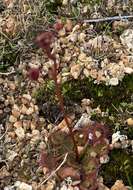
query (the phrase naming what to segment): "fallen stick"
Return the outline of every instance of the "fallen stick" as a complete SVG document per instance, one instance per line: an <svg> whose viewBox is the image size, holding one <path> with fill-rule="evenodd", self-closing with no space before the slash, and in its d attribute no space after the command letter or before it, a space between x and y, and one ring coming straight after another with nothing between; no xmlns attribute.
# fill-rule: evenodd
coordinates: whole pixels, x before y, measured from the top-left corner
<svg viewBox="0 0 133 190"><path fill-rule="evenodd" d="M53 171L51 173L46 179L39 184L38 188L42 187L40 186L47 182L50 178L54 176L56 173L62 166L66 161L67 159L68 153L66 153L64 158L60 165Z"/></svg>
<svg viewBox="0 0 133 190"><path fill-rule="evenodd" d="M132 19L133 17L133 15L128 15L126 16L119 16L109 17L103 18L89 19L87 21L87 19L82 22L86 23L95 23L109 21L122 20Z"/></svg>

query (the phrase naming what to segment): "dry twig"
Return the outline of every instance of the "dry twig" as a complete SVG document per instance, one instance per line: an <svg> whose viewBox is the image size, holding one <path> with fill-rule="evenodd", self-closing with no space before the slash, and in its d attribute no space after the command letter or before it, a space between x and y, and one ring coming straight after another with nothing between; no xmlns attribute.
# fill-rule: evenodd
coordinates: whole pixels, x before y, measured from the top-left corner
<svg viewBox="0 0 133 190"><path fill-rule="evenodd" d="M51 173L46 179L39 184L38 188L45 183L53 176L55 175L57 171L61 168L66 161L67 159L68 153L66 153L63 160L59 166L53 171Z"/></svg>

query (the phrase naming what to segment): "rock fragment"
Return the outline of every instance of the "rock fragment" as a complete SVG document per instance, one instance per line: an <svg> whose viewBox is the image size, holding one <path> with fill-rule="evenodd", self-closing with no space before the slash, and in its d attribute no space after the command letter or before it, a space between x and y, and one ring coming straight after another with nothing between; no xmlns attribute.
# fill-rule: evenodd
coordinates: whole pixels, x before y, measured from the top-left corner
<svg viewBox="0 0 133 190"><path fill-rule="evenodd" d="M24 129L21 127L17 127L15 131L16 134L19 140L20 140L24 139L25 135Z"/></svg>

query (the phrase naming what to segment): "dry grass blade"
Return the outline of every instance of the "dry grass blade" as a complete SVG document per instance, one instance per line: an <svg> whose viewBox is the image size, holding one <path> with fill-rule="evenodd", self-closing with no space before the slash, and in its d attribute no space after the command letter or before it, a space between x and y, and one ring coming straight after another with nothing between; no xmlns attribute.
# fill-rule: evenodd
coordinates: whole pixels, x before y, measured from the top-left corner
<svg viewBox="0 0 133 190"><path fill-rule="evenodd" d="M66 161L68 156L68 153L66 153L63 160L59 166L52 172L51 173L46 179L39 184L38 188L40 188L40 186L47 182L50 178L54 176L56 173L63 165Z"/></svg>

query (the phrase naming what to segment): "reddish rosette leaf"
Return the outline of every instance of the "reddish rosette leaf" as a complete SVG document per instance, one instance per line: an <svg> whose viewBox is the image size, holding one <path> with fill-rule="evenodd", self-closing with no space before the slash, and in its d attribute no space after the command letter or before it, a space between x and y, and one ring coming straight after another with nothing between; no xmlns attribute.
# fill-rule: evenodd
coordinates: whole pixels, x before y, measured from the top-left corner
<svg viewBox="0 0 133 190"><path fill-rule="evenodd" d="M49 169L50 171L54 170L57 166L57 160L59 160L52 155L47 153L48 152L42 151L40 154L39 161L38 161L40 166L43 167L45 167Z"/></svg>
<svg viewBox="0 0 133 190"><path fill-rule="evenodd" d="M63 167L58 171L58 175L59 175L61 179L66 179L64 178L70 177L76 180L80 180L80 174L79 170L72 167L65 166L67 167Z"/></svg>
<svg viewBox="0 0 133 190"><path fill-rule="evenodd" d="M54 36L53 32L45 32L41 33L41 34L37 36L36 41L37 45L41 48L46 50L50 49L50 46L53 41Z"/></svg>
<svg viewBox="0 0 133 190"><path fill-rule="evenodd" d="M37 81L39 77L40 71L40 69L38 68L30 68L28 72L28 75L31 80Z"/></svg>
<svg viewBox="0 0 133 190"><path fill-rule="evenodd" d="M62 27L64 26L63 23L59 22L56 22L53 26L56 31L59 31L64 28Z"/></svg>

